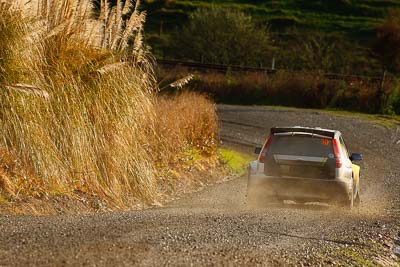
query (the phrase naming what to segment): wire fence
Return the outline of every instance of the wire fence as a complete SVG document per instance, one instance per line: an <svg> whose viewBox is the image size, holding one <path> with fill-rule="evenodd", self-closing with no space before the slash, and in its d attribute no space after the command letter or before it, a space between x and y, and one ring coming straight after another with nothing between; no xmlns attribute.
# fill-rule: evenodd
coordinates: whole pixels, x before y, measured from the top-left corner
<svg viewBox="0 0 400 267"><path fill-rule="evenodd" d="M244 66L216 64L194 62L177 60L157 59L158 64L169 68L181 66L191 70L206 71L212 71L223 72L225 73L229 71L236 72L261 72L269 75L273 75L279 70L275 69ZM329 73L325 73L324 76L326 79L335 80L356 81L354 80L367 80L371 82L381 82L382 77L378 76L356 75L349 74Z"/></svg>

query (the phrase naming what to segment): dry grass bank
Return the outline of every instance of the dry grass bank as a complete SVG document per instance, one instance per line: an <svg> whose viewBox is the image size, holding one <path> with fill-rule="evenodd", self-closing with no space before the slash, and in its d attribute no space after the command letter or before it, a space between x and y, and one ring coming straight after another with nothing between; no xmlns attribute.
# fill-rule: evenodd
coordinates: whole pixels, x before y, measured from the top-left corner
<svg viewBox="0 0 400 267"><path fill-rule="evenodd" d="M203 97L195 94L183 94L172 99L156 99L157 85L154 77L151 57L142 42L142 31L145 13L138 11L138 7L119 1L117 6L112 9L103 4L99 18L94 21L89 1L55 0L49 1L38 1L34 15L14 5L12 1L1 1L0 6L0 201L3 210L45 212L52 209L64 209L70 198L84 206L119 208L128 208L140 203L151 204L163 198L167 192L163 189L170 179L177 180L185 164L192 166L196 164L187 155L207 158L207 164L215 164L214 154L217 129L215 111L212 103ZM40 201L47 201L45 205Z"/></svg>
<svg viewBox="0 0 400 267"><path fill-rule="evenodd" d="M161 192L166 196L189 192L205 185L210 182L214 182L223 177L226 171L221 164L217 151L218 131L217 117L215 107L212 101L205 97L193 92L183 92L174 96L162 97L158 99L156 107L157 118L155 128L158 134L158 140L153 143L157 146L153 153L155 157L154 162L156 162L157 176L161 181Z"/></svg>

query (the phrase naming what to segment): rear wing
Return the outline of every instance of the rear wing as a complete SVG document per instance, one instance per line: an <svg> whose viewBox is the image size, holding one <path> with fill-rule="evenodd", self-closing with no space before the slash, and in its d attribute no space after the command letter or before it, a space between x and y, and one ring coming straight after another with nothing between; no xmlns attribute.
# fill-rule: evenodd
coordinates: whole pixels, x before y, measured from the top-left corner
<svg viewBox="0 0 400 267"><path fill-rule="evenodd" d="M314 128L293 127L275 127L271 128L271 134L274 135L299 135L306 134L317 137L325 137L329 138L334 139L335 135L335 131L331 130L318 129Z"/></svg>

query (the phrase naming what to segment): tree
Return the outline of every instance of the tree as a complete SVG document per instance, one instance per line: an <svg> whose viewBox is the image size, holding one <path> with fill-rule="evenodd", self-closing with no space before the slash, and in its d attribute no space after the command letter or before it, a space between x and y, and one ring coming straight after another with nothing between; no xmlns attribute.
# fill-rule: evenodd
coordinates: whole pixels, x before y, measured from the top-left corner
<svg viewBox="0 0 400 267"><path fill-rule="evenodd" d="M268 29L266 26L257 27L250 16L236 10L212 7L207 9L203 8L196 11L192 14L189 23L176 33L172 39L175 57L190 60L212 63L236 65L260 65L270 61L272 59L268 56L271 49L271 41Z"/></svg>
<svg viewBox="0 0 400 267"><path fill-rule="evenodd" d="M354 67L356 64L357 57L355 53L354 43L350 43L343 35L337 34L327 34L322 32L316 31L299 32L295 30L291 34L291 39L279 47L278 56L279 67L294 70L305 70L338 73L345 73L354 72Z"/></svg>
<svg viewBox="0 0 400 267"><path fill-rule="evenodd" d="M400 13L397 11L391 11L386 19L377 29L377 36L372 49L374 55L379 61L382 67L384 72L388 71L394 73L400 73Z"/></svg>
<svg viewBox="0 0 400 267"><path fill-rule="evenodd" d="M304 69L315 70L321 70L326 72L330 72L334 71L334 68L338 66L339 61L343 55L339 51L339 45L334 38L331 38L324 34L318 33L314 34L307 34L302 41L298 50L298 55L301 60Z"/></svg>
<svg viewBox="0 0 400 267"><path fill-rule="evenodd" d="M384 87L385 87L386 73L389 72L396 74L400 74L400 12L392 10L386 19L377 29L377 36L374 44L372 50L373 53L380 63L382 67L382 77L378 92L377 93L377 98L379 102L380 112L387 113L392 113L394 106L399 105L399 100L396 87L392 92L385 92Z"/></svg>

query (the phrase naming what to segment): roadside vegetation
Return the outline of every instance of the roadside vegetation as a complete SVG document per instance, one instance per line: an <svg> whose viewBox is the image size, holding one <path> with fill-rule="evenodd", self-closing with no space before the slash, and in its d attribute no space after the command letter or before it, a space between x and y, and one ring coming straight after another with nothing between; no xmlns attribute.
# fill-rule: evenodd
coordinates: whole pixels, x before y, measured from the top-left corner
<svg viewBox="0 0 400 267"><path fill-rule="evenodd" d="M198 71L191 86L197 91L206 92L218 102L236 104L280 105L307 108L319 108L342 109L370 113L388 114L389 115L400 114L400 97L398 77L400 73L400 13L392 9L386 19L375 25L375 35L364 49L359 49L339 33L331 34L322 32L302 33L297 31L291 38L290 42L275 44L268 26L261 27L254 23L251 17L240 11L213 6L209 9L200 8L192 14L187 25L182 28L171 41L172 54L176 58L229 65L268 66L273 58L278 62L276 74L233 72L228 69L225 73L205 71ZM160 70L157 75L169 79L192 71L179 67L175 69ZM214 25L217 17L224 21ZM245 36L244 31L252 34ZM332 73L335 78L329 77ZM243 36L245 41L241 42Z"/></svg>
<svg viewBox="0 0 400 267"><path fill-rule="evenodd" d="M127 208L139 204L152 204L167 198L178 185L182 188L193 182L182 178L187 172L204 171L207 166L220 164L216 153L217 135L217 120L213 103L204 96L193 93L178 93L171 97L158 97L158 87L154 73L152 57L143 42L143 24L147 15L138 8L139 2L120 2L112 9L102 3L98 17L93 15L90 1L44 0L31 5L19 6L15 1L4 1L0 3L0 201L1 209L17 211L20 203L37 203L28 206L28 212L43 205L42 201L66 199L74 199L84 206L96 202L95 208ZM191 175L194 180L199 178Z"/></svg>
<svg viewBox="0 0 400 267"><path fill-rule="evenodd" d="M267 105L286 106L302 108L337 109L369 113L376 113L390 115L400 114L400 102L398 85L396 79L387 79L381 91L381 80L368 79L333 80L326 78L322 72L301 71L297 72L280 71L269 75L261 72L257 73L212 73L196 72L190 85L193 90L209 94L218 103L253 105ZM172 80L191 71L183 68L173 70L160 70L158 74L167 80Z"/></svg>
<svg viewBox="0 0 400 267"><path fill-rule="evenodd" d="M233 173L237 175L243 175L247 172L249 163L253 160L255 160L256 156L255 155L253 156L239 151L226 148L220 148L219 151L220 156L222 161L226 164Z"/></svg>
<svg viewBox="0 0 400 267"><path fill-rule="evenodd" d="M190 59L199 62L232 65L242 65L246 66L265 63L264 60L271 57L272 49L272 42L267 26L259 26L255 24L251 17L239 11L235 10L216 8L207 9L199 9L192 13L188 24L183 26L179 31L175 31L172 37L171 46L171 54L178 59Z"/></svg>

